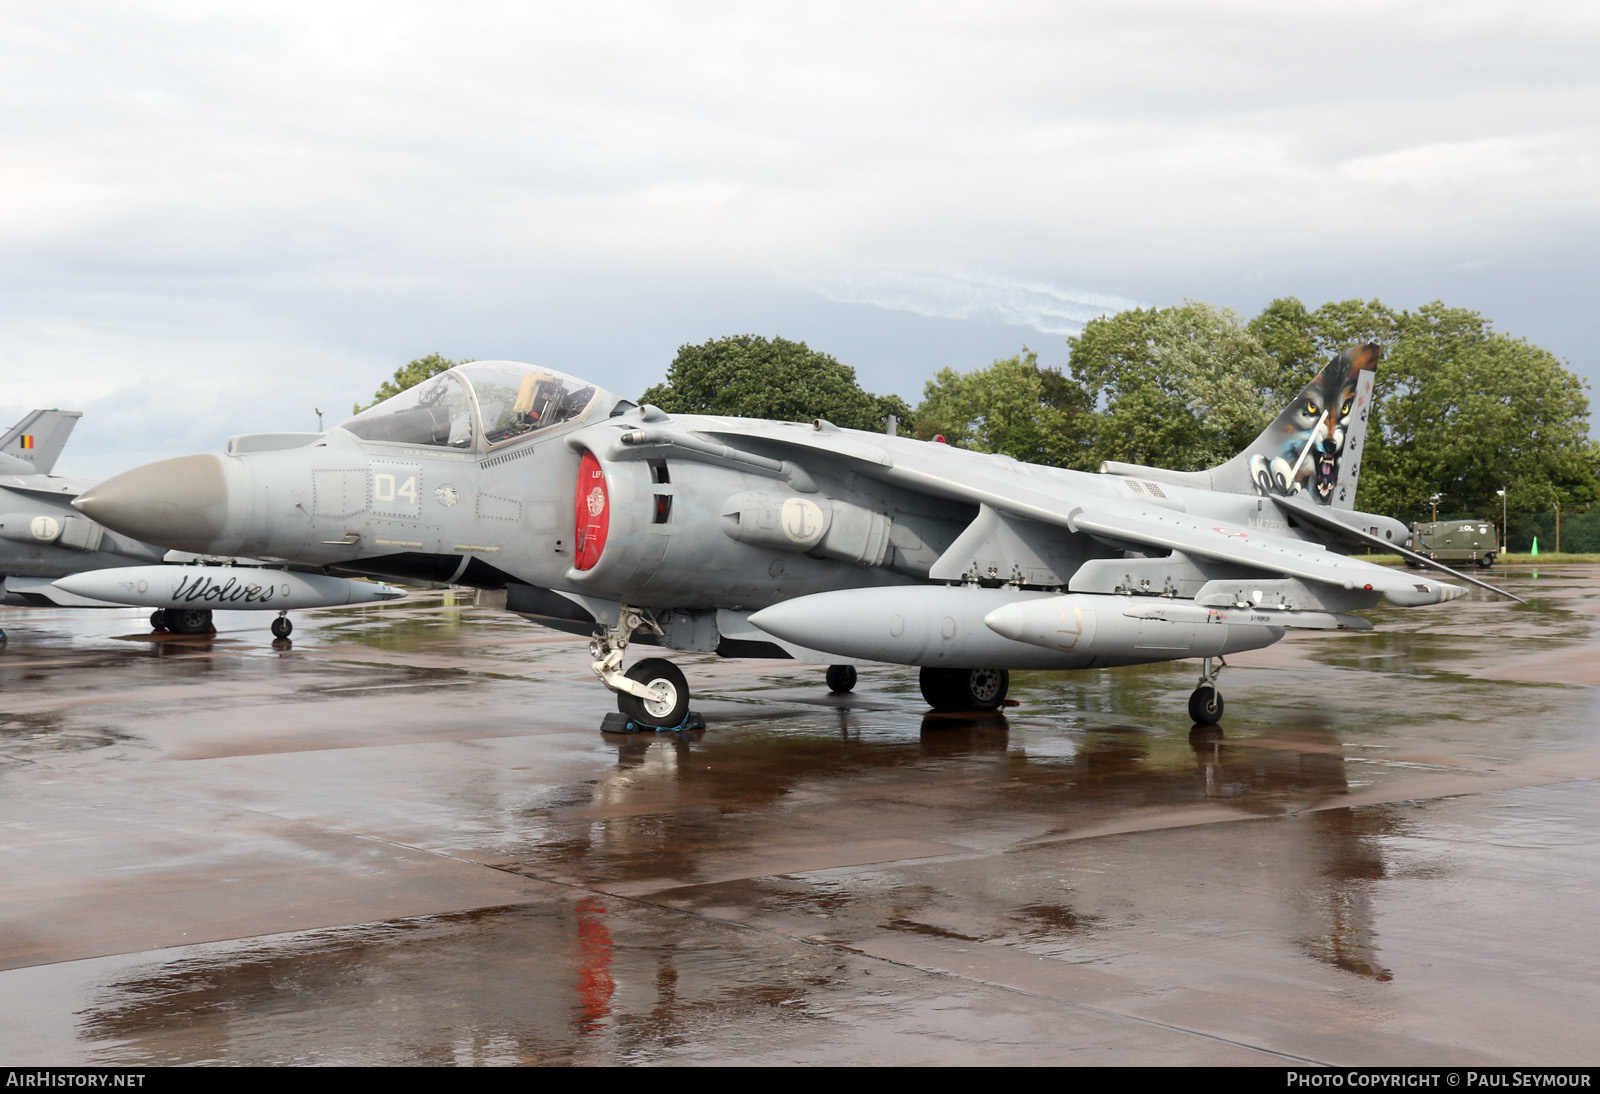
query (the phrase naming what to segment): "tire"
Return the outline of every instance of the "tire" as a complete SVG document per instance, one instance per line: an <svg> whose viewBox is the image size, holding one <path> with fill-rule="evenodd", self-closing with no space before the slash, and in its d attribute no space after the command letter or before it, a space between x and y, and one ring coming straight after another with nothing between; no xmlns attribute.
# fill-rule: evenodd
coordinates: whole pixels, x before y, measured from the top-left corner
<svg viewBox="0 0 1600 1094"><path fill-rule="evenodd" d="M1477 560L1478 567L1485 570L1489 569L1493 566L1495 559L1494 553L1486 553Z"/></svg>
<svg viewBox="0 0 1600 1094"><path fill-rule="evenodd" d="M948 669L924 667L921 671L919 680L923 697L935 711L946 712L996 710L1004 701L1009 685L1009 672L999 669Z"/></svg>
<svg viewBox="0 0 1600 1094"><path fill-rule="evenodd" d="M856 685L858 677L856 668L851 665L833 665L828 667L826 674L826 683L831 693L847 693L852 691Z"/></svg>
<svg viewBox="0 0 1600 1094"><path fill-rule="evenodd" d="M1214 686L1206 685L1197 688L1191 695L1188 706L1190 716L1194 724L1202 726L1216 725L1221 719L1224 708L1223 698Z"/></svg>
<svg viewBox="0 0 1600 1094"><path fill-rule="evenodd" d="M212 614L210 610L200 609L184 608L182 609L166 609L165 613L167 628L171 633L191 635L205 634L212 630Z"/></svg>
<svg viewBox="0 0 1600 1094"><path fill-rule="evenodd" d="M274 619L270 625L271 633L277 638L283 639L289 637L293 630L293 623L285 616L281 616Z"/></svg>
<svg viewBox="0 0 1600 1094"><path fill-rule="evenodd" d="M671 662L661 658L647 658L630 667L624 674L631 680L653 687L659 684L665 686L666 698L661 701L646 700L626 693L619 693L617 697L618 709L638 723L659 728L674 728L682 724L688 712L690 694L685 675Z"/></svg>
<svg viewBox="0 0 1600 1094"><path fill-rule="evenodd" d="M151 613L149 621L151 629L158 632L167 630L166 612L162 609L157 609Z"/></svg>

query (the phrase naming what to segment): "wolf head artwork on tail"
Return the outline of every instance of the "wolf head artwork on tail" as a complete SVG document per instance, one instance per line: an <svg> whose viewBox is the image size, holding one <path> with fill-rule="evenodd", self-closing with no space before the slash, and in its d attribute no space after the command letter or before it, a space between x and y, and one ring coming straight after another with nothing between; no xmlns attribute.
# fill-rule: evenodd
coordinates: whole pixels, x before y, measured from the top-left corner
<svg viewBox="0 0 1600 1094"><path fill-rule="evenodd" d="M1289 495L1305 491L1320 504L1352 509L1366 425L1371 410L1371 394L1380 348L1374 343L1348 348L1333 358L1247 450L1252 480L1259 493Z"/></svg>

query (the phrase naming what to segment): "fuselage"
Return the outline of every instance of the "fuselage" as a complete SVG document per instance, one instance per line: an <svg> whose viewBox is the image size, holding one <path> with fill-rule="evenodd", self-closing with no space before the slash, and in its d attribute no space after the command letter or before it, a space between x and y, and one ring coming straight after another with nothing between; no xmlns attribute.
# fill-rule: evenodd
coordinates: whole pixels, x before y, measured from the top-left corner
<svg viewBox="0 0 1600 1094"><path fill-rule="evenodd" d="M1165 552L1027 519L1025 505L1000 521L981 497L1032 497L1099 510L1125 503L1206 523L1217 532L1307 540L1267 498L1046 467L932 443L811 424L663 414L559 373L489 361L450 371L325 433L235 436L223 454L181 457L127 472L85 495L80 506L116 528L180 550L278 560L343 573L505 590L511 610L576 630L615 620L624 605L656 614L663 643L680 649L748 650L771 638L748 620L764 608L844 590L865 590L860 613L836 600L837 626L791 611L810 639L788 647L860 648L859 657L906 660L892 639L852 646L837 635L889 616L983 637L954 640L944 660L997 646L1015 651L1010 667L1125 663L1257 647L1281 637L1281 628L1241 619L1224 626L1237 640L1206 643L1150 641L1198 625L1157 618L1107 623L1115 603L1099 606L1100 632L1122 652L1112 663L1090 651L1004 638L982 620L1005 603L1072 593L1097 597L1157 592L1184 597L1230 568L1162 567ZM1008 591L1004 596L942 598L964 610L930 615L929 586ZM970 480L984 482L988 495L957 488Z"/></svg>

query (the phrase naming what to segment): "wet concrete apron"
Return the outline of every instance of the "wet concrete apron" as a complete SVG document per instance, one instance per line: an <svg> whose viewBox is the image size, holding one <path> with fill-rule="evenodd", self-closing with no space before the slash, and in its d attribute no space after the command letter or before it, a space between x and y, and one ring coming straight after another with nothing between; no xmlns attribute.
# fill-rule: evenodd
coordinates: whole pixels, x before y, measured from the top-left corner
<svg viewBox="0 0 1600 1094"><path fill-rule="evenodd" d="M854 695L827 696L819 667L681 656L708 728L685 738L601 736L596 727L613 702L589 673L581 641L432 595L389 606L299 614L293 643L272 645L262 616L223 614L216 637L155 641L136 612L0 612L10 642L0 657L0 1058L14 1064L307 1063L1593 1063L1600 989L1594 892L1600 869L1597 567L1500 573L1531 606L1481 600L1377 615L1372 635L1303 635L1235 660L1220 681L1228 706L1220 734L1191 733L1183 708L1198 671L1191 663L1091 673L1014 675L1015 708L977 718L927 716L911 669L864 669Z"/></svg>

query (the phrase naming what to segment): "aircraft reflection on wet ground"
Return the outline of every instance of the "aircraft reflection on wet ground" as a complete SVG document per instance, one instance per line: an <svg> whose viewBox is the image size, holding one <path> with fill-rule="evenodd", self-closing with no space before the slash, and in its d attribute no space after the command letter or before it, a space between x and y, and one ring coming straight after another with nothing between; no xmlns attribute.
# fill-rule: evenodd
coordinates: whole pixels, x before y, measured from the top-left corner
<svg viewBox="0 0 1600 1094"><path fill-rule="evenodd" d="M0 812L9 885L0 921L0 1053L14 1063L1215 1063L1527 1063L1588 1060L1600 962L1593 954L1592 882L1600 859L1593 600L1600 568L1502 574L1532 606L1481 600L1407 629L1291 640L1237 659L1233 680L1251 699L1217 731L1188 732L1176 665L1014 678L1015 708L977 717L926 714L912 669L865 669L855 694L829 697L804 667L708 659L696 668L707 729L679 736L596 733L587 655L579 642L436 596L388 606L307 613L292 642L267 645L245 620L213 637L152 641L130 614L13 612L0 669Z"/></svg>

